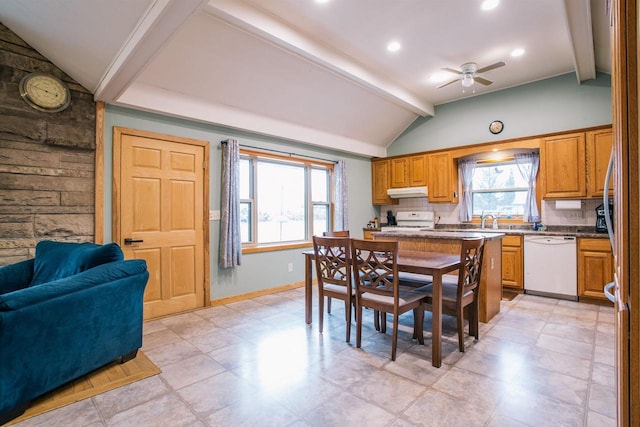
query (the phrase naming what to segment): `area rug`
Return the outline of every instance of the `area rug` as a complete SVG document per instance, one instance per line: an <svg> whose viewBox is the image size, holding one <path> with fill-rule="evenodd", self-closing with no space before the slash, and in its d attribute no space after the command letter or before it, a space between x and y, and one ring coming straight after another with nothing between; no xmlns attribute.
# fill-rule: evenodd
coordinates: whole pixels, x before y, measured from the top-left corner
<svg viewBox="0 0 640 427"><path fill-rule="evenodd" d="M6 425L8 426L43 413L120 387L160 373L160 369L150 361L142 351L138 351L137 357L123 364L115 361L80 378L64 385L48 393L33 401L30 407L21 416L14 419Z"/></svg>

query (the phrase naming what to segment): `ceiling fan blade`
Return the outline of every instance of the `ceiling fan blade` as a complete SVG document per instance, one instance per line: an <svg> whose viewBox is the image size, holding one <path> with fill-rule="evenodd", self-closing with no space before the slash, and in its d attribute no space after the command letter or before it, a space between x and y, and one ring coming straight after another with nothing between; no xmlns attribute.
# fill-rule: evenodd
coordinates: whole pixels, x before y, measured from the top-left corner
<svg viewBox="0 0 640 427"><path fill-rule="evenodd" d="M454 79L450 81L442 84L436 87L438 88L442 88L456 82L460 80L461 79Z"/></svg>
<svg viewBox="0 0 640 427"><path fill-rule="evenodd" d="M481 73L489 71L503 66L506 65L504 62L500 61L500 62L495 63L482 68L477 70L476 73Z"/></svg>
<svg viewBox="0 0 640 427"><path fill-rule="evenodd" d="M455 69L449 68L442 68L442 70L457 74L464 74L460 71Z"/></svg>
<svg viewBox="0 0 640 427"><path fill-rule="evenodd" d="M490 85L494 82L488 80L481 77L477 77L477 76L474 78L475 82L476 82L486 86L489 85Z"/></svg>

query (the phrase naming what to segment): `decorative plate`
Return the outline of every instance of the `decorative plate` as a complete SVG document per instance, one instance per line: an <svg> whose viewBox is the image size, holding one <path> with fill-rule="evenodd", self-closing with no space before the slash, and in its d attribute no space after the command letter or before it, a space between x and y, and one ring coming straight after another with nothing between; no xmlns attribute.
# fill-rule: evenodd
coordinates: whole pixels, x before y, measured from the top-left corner
<svg viewBox="0 0 640 427"><path fill-rule="evenodd" d="M489 128L490 132L493 134L498 134L503 131L504 126L503 122L499 120L495 120L490 123Z"/></svg>

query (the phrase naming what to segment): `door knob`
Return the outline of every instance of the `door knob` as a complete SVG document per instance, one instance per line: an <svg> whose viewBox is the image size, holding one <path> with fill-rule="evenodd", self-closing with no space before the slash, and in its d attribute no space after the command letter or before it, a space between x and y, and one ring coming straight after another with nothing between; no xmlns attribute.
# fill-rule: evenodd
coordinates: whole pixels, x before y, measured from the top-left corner
<svg viewBox="0 0 640 427"><path fill-rule="evenodd" d="M124 244L126 245L130 245L134 243L142 243L143 241L142 239L138 239L126 238L124 240Z"/></svg>

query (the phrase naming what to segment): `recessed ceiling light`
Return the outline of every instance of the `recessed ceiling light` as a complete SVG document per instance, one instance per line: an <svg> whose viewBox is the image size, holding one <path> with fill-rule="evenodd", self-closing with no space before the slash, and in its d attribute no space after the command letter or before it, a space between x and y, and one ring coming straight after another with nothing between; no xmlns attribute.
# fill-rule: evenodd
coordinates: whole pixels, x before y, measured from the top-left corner
<svg viewBox="0 0 640 427"><path fill-rule="evenodd" d="M517 48L513 50L512 50L510 54L512 57L516 57L521 56L525 53L525 50L522 48Z"/></svg>
<svg viewBox="0 0 640 427"><path fill-rule="evenodd" d="M391 52L395 52L401 49L401 44L397 41L391 41L387 46L387 50Z"/></svg>
<svg viewBox="0 0 640 427"><path fill-rule="evenodd" d="M499 3L499 0L485 0L482 4L481 6L482 10L483 10L488 11L486 10L491 10L497 7Z"/></svg>
<svg viewBox="0 0 640 427"><path fill-rule="evenodd" d="M321 4L327 3L331 0L315 0L315 2Z"/></svg>

